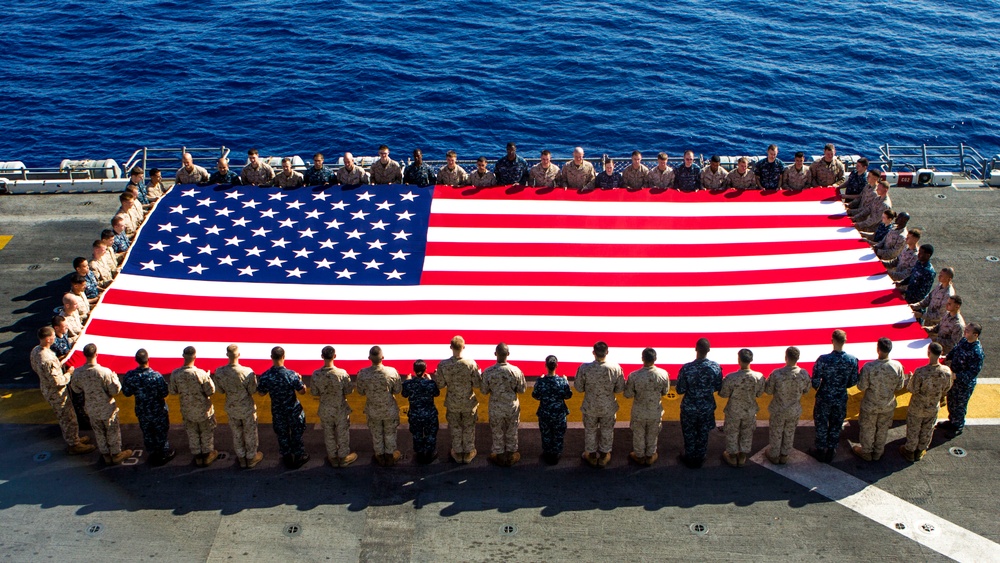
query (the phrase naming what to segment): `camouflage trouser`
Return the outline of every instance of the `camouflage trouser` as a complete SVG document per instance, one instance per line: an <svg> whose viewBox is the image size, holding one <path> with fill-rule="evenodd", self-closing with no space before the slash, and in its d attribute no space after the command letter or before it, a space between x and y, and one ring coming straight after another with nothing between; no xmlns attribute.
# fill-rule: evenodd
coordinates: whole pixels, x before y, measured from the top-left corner
<svg viewBox="0 0 1000 563"><path fill-rule="evenodd" d="M680 416L681 426L684 442L685 456L691 459L704 459L707 452L707 445L709 433L716 427L714 409L700 410L682 409Z"/></svg>
<svg viewBox="0 0 1000 563"><path fill-rule="evenodd" d="M305 452L302 436L305 428L305 415L300 407L289 412L283 413L272 413L272 425L277 438L280 455L284 457L289 455L302 456Z"/></svg>
<svg viewBox="0 0 1000 563"><path fill-rule="evenodd" d="M880 458L884 451L888 430L892 423L893 410L892 409L881 412L874 412L862 408L859 415L860 435L860 443L863 453L870 454L873 459Z"/></svg>
<svg viewBox="0 0 1000 563"><path fill-rule="evenodd" d="M193 455L197 455L208 454L214 450L214 430L216 427L216 423L214 415L202 421L184 421L184 425L188 436L190 450Z"/></svg>
<svg viewBox="0 0 1000 563"><path fill-rule="evenodd" d="M74 446L78 444L80 439L79 434L79 428L76 414L66 385L52 390L46 397L46 399L54 410L63 438L69 446Z"/></svg>
<svg viewBox="0 0 1000 563"><path fill-rule="evenodd" d="M749 454L752 447L752 441L753 435L756 425L756 413L747 415L737 416L726 415L723 428L726 439L726 451L730 454L744 453Z"/></svg>
<svg viewBox="0 0 1000 563"><path fill-rule="evenodd" d="M457 411L453 409L449 409L446 413L446 418L451 436L452 448L455 452L462 453L468 453L475 449L475 428L477 417L476 412L464 411Z"/></svg>
<svg viewBox="0 0 1000 563"><path fill-rule="evenodd" d="M154 416L138 417L140 429L143 435L143 441L146 451L151 455L163 454L169 451L170 447L168 439L169 425L169 420L167 410L163 409Z"/></svg>
<svg viewBox="0 0 1000 563"><path fill-rule="evenodd" d="M936 413L931 415L922 415L908 411L907 415L906 438L905 449L910 451L925 450L929 447L931 442L934 428L937 418Z"/></svg>
<svg viewBox="0 0 1000 563"><path fill-rule="evenodd" d="M814 408L815 442L815 447L820 450L831 449L837 449L844 420L846 416L846 400L843 402L836 402L816 401Z"/></svg>
<svg viewBox="0 0 1000 563"><path fill-rule="evenodd" d="M331 416L323 416L320 419L324 434L324 441L328 456L336 458L346 458L350 453L349 433L350 427L349 413L345 411L339 412Z"/></svg>
<svg viewBox="0 0 1000 563"><path fill-rule="evenodd" d="M658 436L662 426L661 418L651 420L630 420L630 426L632 433L633 452L638 456L643 457L649 457L655 454L657 450Z"/></svg>
<svg viewBox="0 0 1000 563"><path fill-rule="evenodd" d="M375 455L392 454L397 450L397 430L399 423L399 418L379 419L369 418L367 422L372 438L374 451Z"/></svg>
<svg viewBox="0 0 1000 563"><path fill-rule="evenodd" d="M245 418L229 418L229 424L232 434L235 453L237 458L252 458L257 454L259 444L257 418L256 414L254 413Z"/></svg>
<svg viewBox="0 0 1000 563"><path fill-rule="evenodd" d="M794 437L800 413L787 413L773 412L770 415L769 426L769 447L772 456L788 456L793 448Z"/></svg>
<svg viewBox="0 0 1000 563"><path fill-rule="evenodd" d="M584 415L583 420L585 432L585 451L590 453L595 452L607 453L612 450L614 431L614 427L616 418L615 413L607 416L596 416Z"/></svg>
<svg viewBox="0 0 1000 563"><path fill-rule="evenodd" d="M552 419L539 416L538 420L543 452L552 454L561 455L563 450L564 443L564 439L567 427L566 416Z"/></svg>
<svg viewBox="0 0 1000 563"><path fill-rule="evenodd" d="M968 404L977 383L977 379L973 378L970 382L966 382L956 379L947 394L947 400L948 416L949 420L956 429L960 430L964 428Z"/></svg>
<svg viewBox="0 0 1000 563"><path fill-rule="evenodd" d="M433 454L436 450L436 438L439 428L439 421L437 416L425 418L415 418L411 416L408 419L410 432L413 440L413 448L416 454Z"/></svg>
<svg viewBox="0 0 1000 563"><path fill-rule="evenodd" d="M492 453L499 454L518 451L518 442L519 408L514 411L496 416L491 413L489 417L489 423L492 435Z"/></svg>
<svg viewBox="0 0 1000 563"><path fill-rule="evenodd" d="M106 420L96 418L91 416L91 423L95 436L96 445L99 452L103 455L116 455L121 452L121 434L118 413L116 412L111 418Z"/></svg>

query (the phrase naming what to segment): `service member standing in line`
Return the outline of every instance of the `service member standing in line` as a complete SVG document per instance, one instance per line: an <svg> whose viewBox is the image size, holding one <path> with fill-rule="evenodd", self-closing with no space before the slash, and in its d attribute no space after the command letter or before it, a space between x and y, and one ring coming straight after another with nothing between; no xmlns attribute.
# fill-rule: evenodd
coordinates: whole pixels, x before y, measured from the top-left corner
<svg viewBox="0 0 1000 563"><path fill-rule="evenodd" d="M303 466L309 460L309 456L305 451L302 437L305 427L305 416L301 405L295 395L303 395L308 391L299 374L294 371L284 367L285 353L283 347L277 346L271 349L272 366L259 377L257 385L258 394L263 396L270 394L271 400L272 425L277 438L280 454L286 467L290 469L296 469Z"/></svg>
<svg viewBox="0 0 1000 563"><path fill-rule="evenodd" d="M844 420L846 416L846 408L848 397L847 390L858 383L858 361L856 357L843 351L846 340L846 333L838 328L832 334L833 351L818 358L813 366L812 386L816 391L814 407L815 449L809 452L819 461L828 463L832 461L838 447Z"/></svg>
<svg viewBox="0 0 1000 563"><path fill-rule="evenodd" d="M357 460L357 454L350 451L350 415L352 411L345 398L356 388L347 371L335 366L336 352L332 346L325 346L320 353L325 365L312 373L310 390L311 394L320 398L318 413L323 430L328 462L333 467L345 467Z"/></svg>
<svg viewBox="0 0 1000 563"><path fill-rule="evenodd" d="M450 344L452 357L440 362L434 375L438 388L447 388L445 399L446 415L452 442L451 458L458 463L465 464L471 462L477 454L475 446L475 426L477 417L478 401L473 390L482 386L481 372L475 361L461 356L465 346L465 340L460 336L454 336Z"/></svg>
<svg viewBox="0 0 1000 563"><path fill-rule="evenodd" d="M946 432L947 437L951 439L963 432L968 403L976 386L978 375L983 366L984 354L981 343L979 339L982 328L980 324L973 322L965 327L964 336L947 355L946 362L956 377L947 397L948 419L939 424Z"/></svg>
<svg viewBox="0 0 1000 563"><path fill-rule="evenodd" d="M902 366L899 362L888 358L892 348L892 341L886 337L881 337L877 344L878 359L865 364L859 377L858 389L864 392L859 414L860 436L860 444L853 447L853 452L864 461L878 461L883 454L889 428L896 405L895 393L904 387L904 374Z"/></svg>
<svg viewBox="0 0 1000 563"><path fill-rule="evenodd" d="M73 372L70 382L71 390L84 395L85 405L96 439L96 444L104 463L118 465L133 454L131 449L122 450L118 408L114 398L121 390L120 382L115 372L97 363L97 346L91 343L84 346L83 353L86 360L85 365Z"/></svg>
<svg viewBox="0 0 1000 563"><path fill-rule="evenodd" d="M786 365L773 371L765 382L765 393L773 396L768 407L770 416L769 427L769 448L766 455L772 463L785 464L793 447L796 428L802 412L801 399L811 389L811 381L809 373L796 365L801 353L797 347L786 348L785 359Z"/></svg>
<svg viewBox="0 0 1000 563"><path fill-rule="evenodd" d="M148 352L144 349L140 349L135 353L136 368L128 372L121 378L122 392L126 397L135 396L134 410L141 430L146 451L149 455L149 464L155 466L162 466L175 457L176 451L170 447L168 438L169 428L169 420L168 409L165 400L169 392L168 385L162 375L148 366Z"/></svg>
<svg viewBox="0 0 1000 563"><path fill-rule="evenodd" d="M658 458L657 450L658 438L662 425L663 408L662 397L668 393L670 386L668 373L655 365L657 355L655 350L647 347L642 352L641 356L643 367L630 373L626 381L623 396L633 399L630 415L633 448L629 456L631 460L641 465L651 466Z"/></svg>
<svg viewBox="0 0 1000 563"><path fill-rule="evenodd" d="M606 360L609 349L605 342L599 340L593 347L594 361L580 365L575 378L574 386L577 391L585 393L581 408L585 432L585 446L582 458L590 465L596 467L604 467L610 462L613 443L615 419L619 407L615 394L624 392L625 384L623 371L618 364Z"/></svg>
<svg viewBox="0 0 1000 563"><path fill-rule="evenodd" d="M558 366L558 361L555 355L548 355L545 361L547 373L538 379L532 390L532 397L540 402L536 413L538 420L543 452L542 459L550 465L556 464L562 454L569 410L564 402L572 396L572 391L565 377L557 375L555 371Z"/></svg>
<svg viewBox="0 0 1000 563"><path fill-rule="evenodd" d="M679 461L690 468L701 468L706 457L709 432L716 427L715 414L716 403L714 394L722 388L722 373L719 364L706 358L711 348L708 339L702 338L696 342L697 359L680 367L676 389L678 394L684 395L681 404L680 422L684 441L684 453L679 456Z"/></svg>
<svg viewBox="0 0 1000 563"><path fill-rule="evenodd" d="M436 438L439 428L439 415L434 398L440 395L440 390L427 372L426 362L422 360L416 360L413 365L414 375L409 376L402 384L402 396L410 401L407 417L415 454L415 461L420 464L430 464L437 456Z"/></svg>
<svg viewBox="0 0 1000 563"><path fill-rule="evenodd" d="M752 446L753 433L756 427L756 416L759 409L757 398L764 392L763 374L751 369L750 365L753 360L753 352L745 348L738 351L739 370L726 375L719 390L719 396L728 399L724 412L725 413L724 430L726 438L726 448L721 456L728 465L735 467L742 467L750 453Z"/></svg>
<svg viewBox="0 0 1000 563"><path fill-rule="evenodd" d="M489 395L488 416L492 434L492 451L489 457L490 461L502 466L510 466L518 462L521 456L518 450L518 432L520 409L518 394L526 391L526 381L520 369L506 362L510 353L507 345L502 342L496 346L495 353L498 362L486 369L482 374L483 381L481 389L484 394Z"/></svg>
<svg viewBox="0 0 1000 563"><path fill-rule="evenodd" d="M374 346L370 350L369 359L372 365L359 371L357 381L357 390L360 395L366 397L365 410L368 426L373 440L374 460L380 466L392 466L400 460L403 454L397 449L397 431L399 424L399 408L394 396L401 392L401 379L394 368L383 365L383 354L380 346Z"/></svg>
<svg viewBox="0 0 1000 563"><path fill-rule="evenodd" d="M214 447L214 431L216 424L213 405L210 397L215 393L215 386L208 371L195 367L196 351L194 347L190 346L183 349L184 365L171 373L169 385L170 394L180 394L181 411L188 437L190 449L197 466L209 466L219 457Z"/></svg>
<svg viewBox="0 0 1000 563"><path fill-rule="evenodd" d="M264 458L263 453L258 450L259 440L256 407L254 396L257 390L257 378L252 369L241 365L239 361L240 353L237 345L232 344L227 347L228 364L216 369L212 378L218 391L225 394L225 406L232 435L235 453L240 467L253 468Z"/></svg>
<svg viewBox="0 0 1000 563"><path fill-rule="evenodd" d="M901 454L908 462L921 461L931 443L935 422L938 415L940 402L945 398L952 385L953 375L951 369L938 362L943 351L941 344L931 343L928 347L929 363L916 369L907 380L906 388L912 393L907 411L906 442L898 448Z"/></svg>
<svg viewBox="0 0 1000 563"><path fill-rule="evenodd" d="M94 450L95 446L88 443L89 437L79 435L79 426L68 388L73 370L70 366L65 373L62 366L51 348L55 339L55 330L47 326L39 329L37 334L39 343L31 352L30 363L39 380L41 392L54 411L64 440L67 444L67 454L76 455L88 453Z"/></svg>

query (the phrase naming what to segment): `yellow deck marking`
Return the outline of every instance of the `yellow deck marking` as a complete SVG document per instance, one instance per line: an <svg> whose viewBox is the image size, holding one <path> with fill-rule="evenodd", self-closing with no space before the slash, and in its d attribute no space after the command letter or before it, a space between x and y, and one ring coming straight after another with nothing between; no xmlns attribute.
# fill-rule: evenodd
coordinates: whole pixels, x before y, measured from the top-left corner
<svg viewBox="0 0 1000 563"><path fill-rule="evenodd" d="M13 237L12 235L0 235L0 250L2 250L6 245Z"/></svg>
<svg viewBox="0 0 1000 563"><path fill-rule="evenodd" d="M35 389L0 390L0 424L55 424L53 411L36 388ZM969 404L967 419L1000 419L1000 385L978 385ZM536 422L537 401L531 398L530 390L520 396L521 422ZM120 395L116 398L120 411L120 421L124 424L135 424L134 399ZM364 398L354 393L348 396L348 403L352 410L351 424L365 424ZM663 399L665 421L679 421L680 397L672 394ZM317 414L319 399L308 394L300 397L309 425L319 422ZM582 422L580 410L583 394L575 393L567 402L570 412L568 422ZM855 387L849 393L847 419L857 419L862 395ZM255 396L257 402L259 423L271 424L269 397ZM905 420L910 396L908 392L897 395L898 405L894 414L895 420ZM169 396L167 400L172 424L182 424L178 396ZM217 394L212 397L218 423L227 423L224 405L225 395ZM811 390L802 400L803 420L811 420L815 396ZM618 421L628 421L632 401L619 396ZM759 409L758 420L767 420L769 415L766 409L771 397L765 396L758 399ZM478 418L480 422L487 422L487 399L477 392L480 403ZM445 424L444 391L436 400L441 422ZM401 413L401 422L406 423L408 401L397 395ZM724 416L725 399L717 399L716 419L722 420ZM946 416L946 409L941 409L940 416Z"/></svg>

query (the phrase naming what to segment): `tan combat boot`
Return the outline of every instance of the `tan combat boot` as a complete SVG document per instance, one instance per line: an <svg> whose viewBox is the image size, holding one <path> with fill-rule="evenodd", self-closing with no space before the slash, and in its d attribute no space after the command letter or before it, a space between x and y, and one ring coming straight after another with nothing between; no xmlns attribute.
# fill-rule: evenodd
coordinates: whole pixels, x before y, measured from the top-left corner
<svg viewBox="0 0 1000 563"><path fill-rule="evenodd" d="M126 449L128 450L123 450L117 454L110 456L111 463L115 465L121 464L125 460L131 457L134 452L130 449Z"/></svg>
<svg viewBox="0 0 1000 563"><path fill-rule="evenodd" d="M203 465L207 467L210 465L218 458L219 454L217 450L212 450L210 453L204 454L203 461Z"/></svg>
<svg viewBox="0 0 1000 563"><path fill-rule="evenodd" d="M81 441L74 446L68 446L66 450L68 455L79 455L88 453L93 451L97 448L91 444L86 444Z"/></svg>
<svg viewBox="0 0 1000 563"><path fill-rule="evenodd" d="M264 457L263 453L258 451L252 458L247 458L246 462L246 466L248 469L253 468L257 465L262 461Z"/></svg>
<svg viewBox="0 0 1000 563"><path fill-rule="evenodd" d="M340 463L339 467L345 467L351 464L358 459L357 453L351 452L345 457L340 459Z"/></svg>

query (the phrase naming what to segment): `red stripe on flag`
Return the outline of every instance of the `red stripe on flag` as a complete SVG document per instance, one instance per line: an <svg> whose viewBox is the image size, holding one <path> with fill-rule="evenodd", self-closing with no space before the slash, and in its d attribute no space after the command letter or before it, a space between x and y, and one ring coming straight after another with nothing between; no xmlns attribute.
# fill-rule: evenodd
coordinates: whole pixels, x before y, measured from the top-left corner
<svg viewBox="0 0 1000 563"><path fill-rule="evenodd" d="M538 272L466 272L424 271L420 284L431 285L492 285L547 286L626 287L663 287L666 292L670 286L719 286L780 283L838 279L854 277L885 276L885 269L880 262L867 262L856 264L780 270L759 270L743 272L694 273L560 273Z"/></svg>
<svg viewBox="0 0 1000 563"><path fill-rule="evenodd" d="M433 213L428 224L433 227L478 228L533 228L542 229L551 228L574 229L629 229L646 230L659 229L682 230L733 229L796 228L825 227L853 227L851 220L844 215L748 216L720 217L674 217L604 216L465 214Z"/></svg>
<svg viewBox="0 0 1000 563"><path fill-rule="evenodd" d="M697 258L802 254L859 249L870 249L869 244L860 239L844 239L840 240L802 241L769 243L688 244L666 245L650 244L582 244L560 243L483 243L427 242L427 255L434 256L557 257L640 257L663 258Z"/></svg>
<svg viewBox="0 0 1000 563"><path fill-rule="evenodd" d="M834 296L821 296L781 299L755 300L752 294L732 295L727 302L659 302L643 303L631 302L596 304L587 302L458 300L450 301L431 300L377 301L249 298L237 297L225 298L181 295L172 296L136 291L119 290L106 295L103 303L147 308L183 310L192 312L207 311L261 313L365 315L431 315L449 311L473 311L479 315L560 316L592 316L594 306L604 307L607 313L616 316L702 316L765 315L860 309L900 305L905 303L898 291L884 291Z"/></svg>
<svg viewBox="0 0 1000 563"><path fill-rule="evenodd" d="M779 192L750 190L742 191L731 190L725 191L701 191L688 193L671 190L645 189L634 192L622 189L606 190L597 190L582 194L577 191L560 188L539 188L516 186L501 186L484 188L440 186L434 186L434 199L470 199L529 200L594 201L606 202L637 201L677 202L709 202L723 205L727 202L761 201L768 202L795 201L799 202L820 201L837 201L839 198L834 188L814 188L799 192L783 191Z"/></svg>

